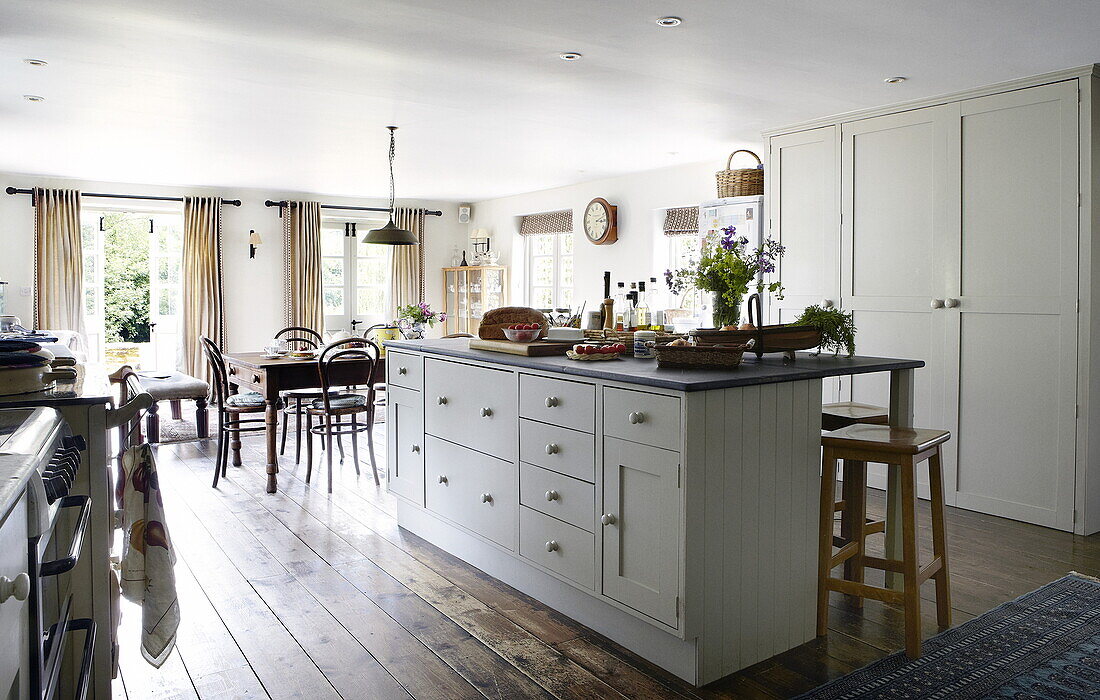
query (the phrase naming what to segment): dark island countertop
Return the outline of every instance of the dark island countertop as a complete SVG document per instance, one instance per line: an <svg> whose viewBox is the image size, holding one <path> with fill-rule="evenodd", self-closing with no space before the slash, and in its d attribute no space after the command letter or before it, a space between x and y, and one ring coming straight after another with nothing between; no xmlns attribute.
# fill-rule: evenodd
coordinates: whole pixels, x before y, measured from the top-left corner
<svg viewBox="0 0 1100 700"><path fill-rule="evenodd" d="M856 356L852 357L798 353L795 362L785 362L780 355L766 355L760 360L747 353L741 366L733 370L685 369L659 369L655 360L636 359L624 355L620 360L595 362L573 361L563 356L529 357L468 348L468 338L386 341L384 346L397 350L408 350L454 358L480 361L561 374L650 386L687 392L896 370L921 368L926 364L921 360Z"/></svg>

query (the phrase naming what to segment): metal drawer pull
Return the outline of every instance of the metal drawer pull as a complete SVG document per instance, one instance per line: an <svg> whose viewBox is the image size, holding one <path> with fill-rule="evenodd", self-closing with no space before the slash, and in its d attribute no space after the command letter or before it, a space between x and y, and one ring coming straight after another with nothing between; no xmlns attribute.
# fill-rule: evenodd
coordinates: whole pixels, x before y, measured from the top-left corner
<svg viewBox="0 0 1100 700"><path fill-rule="evenodd" d="M398 374L401 375L406 375L407 373L407 368L405 367L399 367L398 370Z"/></svg>
<svg viewBox="0 0 1100 700"><path fill-rule="evenodd" d="M645 417L644 413L640 412L632 412L628 414L628 419L631 424L640 424L645 421Z"/></svg>
<svg viewBox="0 0 1100 700"><path fill-rule="evenodd" d="M558 543L553 540L546 542L545 546L547 552L551 552L558 551L559 547Z"/></svg>
<svg viewBox="0 0 1100 700"><path fill-rule="evenodd" d="M550 443L546 445L545 450L547 455L551 455L556 454L561 450L558 445L554 443Z"/></svg>
<svg viewBox="0 0 1100 700"><path fill-rule="evenodd" d="M411 451L414 453L419 453L420 451L420 446L415 444L411 446Z"/></svg>
<svg viewBox="0 0 1100 700"><path fill-rule="evenodd" d="M601 516L600 521L602 525L613 525L617 522L616 515L608 513Z"/></svg>
<svg viewBox="0 0 1100 700"><path fill-rule="evenodd" d="M552 490L552 489L545 492L545 497L547 501L552 501L560 499L560 495L556 490Z"/></svg>
<svg viewBox="0 0 1100 700"><path fill-rule="evenodd" d="M943 299L932 299L930 305L932 309L939 309L944 307L945 303Z"/></svg>
<svg viewBox="0 0 1100 700"><path fill-rule="evenodd" d="M489 493L483 493L481 497L481 503L491 503L493 499L492 495Z"/></svg>
<svg viewBox="0 0 1100 700"><path fill-rule="evenodd" d="M554 396L550 396L545 399L545 404L547 408L551 408L559 406L559 399Z"/></svg>
<svg viewBox="0 0 1100 700"><path fill-rule="evenodd" d="M448 484L448 480L447 476L441 474L438 478L438 482L445 485Z"/></svg>
<svg viewBox="0 0 1100 700"><path fill-rule="evenodd" d="M949 298L945 300L945 306L948 308L957 308L960 304L959 299Z"/></svg>
<svg viewBox="0 0 1100 700"><path fill-rule="evenodd" d="M491 408L485 407L480 410L481 417L491 417L493 413Z"/></svg>
<svg viewBox="0 0 1100 700"><path fill-rule="evenodd" d="M28 599L30 591L30 579L28 573L22 572L13 579L4 576L0 577L0 604L6 602L9 598L13 598L18 601L22 602Z"/></svg>
<svg viewBox="0 0 1100 700"><path fill-rule="evenodd" d="M449 402L446 396L439 396L437 399L438 404L441 405L445 405Z"/></svg>

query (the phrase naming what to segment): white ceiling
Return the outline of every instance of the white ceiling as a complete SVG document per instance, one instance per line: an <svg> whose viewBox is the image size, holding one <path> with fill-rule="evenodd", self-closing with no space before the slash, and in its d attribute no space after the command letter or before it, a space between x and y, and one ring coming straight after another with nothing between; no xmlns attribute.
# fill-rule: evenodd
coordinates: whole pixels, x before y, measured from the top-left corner
<svg viewBox="0 0 1100 700"><path fill-rule="evenodd" d="M719 168L723 156L739 144L758 142L761 129L837 112L894 102L1100 61L1100 0L665 0L220 0L4 0L0 5L0 170L108 181L266 188L361 196L386 196L386 124L398 124L398 197L476 200L709 158ZM685 18L679 28L659 29L653 20L669 13ZM908 83L887 87L881 79L894 75L910 76ZM565 49L585 54L571 64L556 58ZM27 67L23 58L45 58L47 68ZM25 102L24 93L44 95L44 103Z"/></svg>

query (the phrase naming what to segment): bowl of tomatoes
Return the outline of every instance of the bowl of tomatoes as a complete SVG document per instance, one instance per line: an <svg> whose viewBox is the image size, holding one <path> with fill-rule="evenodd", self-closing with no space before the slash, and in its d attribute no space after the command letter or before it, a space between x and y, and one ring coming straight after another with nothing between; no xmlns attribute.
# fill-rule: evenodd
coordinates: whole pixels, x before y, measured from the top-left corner
<svg viewBox="0 0 1100 700"><path fill-rule="evenodd" d="M570 360L588 361L611 360L619 358L626 350L626 345L622 343L585 343L575 345L565 353Z"/></svg>
<svg viewBox="0 0 1100 700"><path fill-rule="evenodd" d="M538 339L542 332L543 328L541 324L535 323L521 323L510 325L501 329L509 341L520 343L529 343Z"/></svg>

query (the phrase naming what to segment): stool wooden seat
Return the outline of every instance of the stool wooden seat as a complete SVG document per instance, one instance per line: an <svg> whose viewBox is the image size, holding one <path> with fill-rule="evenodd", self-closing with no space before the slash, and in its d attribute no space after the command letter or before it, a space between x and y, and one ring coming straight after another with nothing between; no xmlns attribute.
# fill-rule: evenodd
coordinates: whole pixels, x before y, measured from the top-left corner
<svg viewBox="0 0 1100 700"><path fill-rule="evenodd" d="M819 532L819 566L817 634L826 635L828 620L828 597L831 590L863 598L870 598L904 605L906 652L911 659L919 656L921 644L920 585L929 578L935 579L937 620L941 628L951 625L951 610L944 516L944 489L940 446L950 438L949 431L881 425L854 424L822 435L823 453ZM833 554L833 515L835 511L835 480L837 460L847 460L845 478L854 478L862 493L846 505L856 523L866 519L865 487L867 461L896 465L901 471L902 560L888 560L866 554L866 537L871 534L865 526ZM926 566L920 567L916 517L916 466L927 461L930 484L933 558ZM901 592L863 583L865 566L902 574L903 584ZM850 564L850 575L845 579L832 577L832 569L843 563Z"/></svg>
<svg viewBox="0 0 1100 700"><path fill-rule="evenodd" d="M869 424L880 424L884 425L888 423L888 410L883 407L849 401L822 404L822 429L828 431L837 430L844 427L858 423Z"/></svg>

